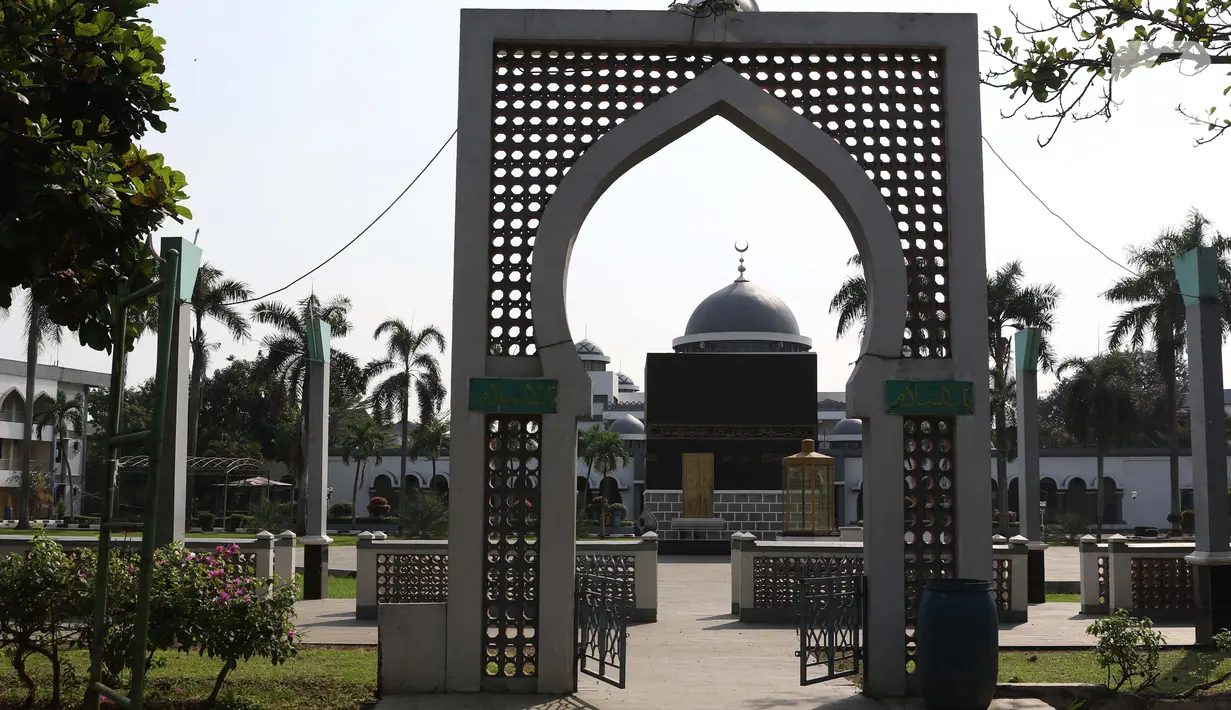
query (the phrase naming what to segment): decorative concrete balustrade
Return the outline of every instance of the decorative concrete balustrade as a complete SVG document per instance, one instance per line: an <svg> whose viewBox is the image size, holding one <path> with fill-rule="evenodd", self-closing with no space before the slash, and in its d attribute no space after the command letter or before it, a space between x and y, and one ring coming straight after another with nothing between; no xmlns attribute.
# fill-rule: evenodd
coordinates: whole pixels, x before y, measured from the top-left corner
<svg viewBox="0 0 1231 710"><path fill-rule="evenodd" d="M1193 615L1193 589L1190 566L1185 557L1194 553L1195 545L1191 542L1170 543L1136 542L1117 534L1108 538L1106 543L1100 543L1090 534L1080 540L1080 588L1082 613L1106 615L1123 608L1133 614L1163 621L1191 619Z"/></svg>
<svg viewBox="0 0 1231 710"><path fill-rule="evenodd" d="M233 559L233 565L251 569L255 577L273 580L276 573L285 580L293 580L294 563L293 552L294 534L289 539L292 546L286 547L286 538L278 538L279 561L275 563L275 536L267 531L261 531L253 538L191 538L183 540L184 548L199 554L213 553L220 547L239 546L239 555ZM3 536L0 540L0 557L11 553L25 555L31 549L33 537ZM91 537L57 537L50 534L48 537L70 553L76 550L97 549L98 539ZM112 539L112 549L139 551L140 539L117 536ZM284 549L288 554L281 554Z"/></svg>
<svg viewBox="0 0 1231 710"><path fill-rule="evenodd" d="M391 540L384 533L364 531L357 536L356 618L367 620L377 619L380 604L438 604L447 602L449 566L448 540L423 541ZM658 536L651 531L637 539L576 542L576 572L596 574L620 580L623 599L633 621L653 621L657 620L657 570Z"/></svg>
<svg viewBox="0 0 1231 710"><path fill-rule="evenodd" d="M752 533L736 533L732 535L731 580L731 613L737 615L741 621L787 623L796 620L795 597L800 581L807 577L863 575L863 543L851 541L760 541ZM994 571L993 585L999 619L1003 622L1024 622L1028 619L1027 586L1028 541L1019 535L1009 540L995 535L992 546Z"/></svg>

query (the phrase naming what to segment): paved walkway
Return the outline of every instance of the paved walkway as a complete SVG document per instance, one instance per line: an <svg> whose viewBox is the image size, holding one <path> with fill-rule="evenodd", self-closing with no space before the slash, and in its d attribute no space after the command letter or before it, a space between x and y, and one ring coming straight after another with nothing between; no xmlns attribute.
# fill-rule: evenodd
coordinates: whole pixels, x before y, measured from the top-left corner
<svg viewBox="0 0 1231 710"><path fill-rule="evenodd" d="M1045 567L1046 573L1045 577L1047 581L1072 582L1078 582L1080 578L1079 573L1079 548L1075 546L1050 546L1045 552Z"/></svg>
<svg viewBox="0 0 1231 710"><path fill-rule="evenodd" d="M329 547L329 567L332 572L355 572L357 568L357 548L353 546L334 545ZM298 545L295 549L295 565L298 570L303 568L303 547Z"/></svg>
<svg viewBox="0 0 1231 710"><path fill-rule="evenodd" d="M797 642L794 626L739 624L729 613L729 566L725 559L663 557L659 567L659 615L657 623L635 625L630 628L627 688L622 690L582 676L576 697L559 699L498 696L413 696L381 700L376 710L558 710L587 709L686 710L748 708L781 710L823 708L857 710L922 708L921 703L876 702L860 696L853 685L842 680L805 687L799 685L798 665L793 655ZM997 703L996 708L1043 708L1047 705ZM309 642L315 641L315 628L306 635Z"/></svg>
<svg viewBox="0 0 1231 710"><path fill-rule="evenodd" d="M659 622L631 627L629 643L630 655L635 659L651 651L657 661L665 654L679 651L670 639L689 638L683 649L694 653L706 645L713 647L713 658L697 657L693 662L709 667L742 657L742 650L732 659L726 657L732 649L758 649L767 664L771 657L793 674L792 653L796 642L794 627L739 623L729 612L729 562L724 558L662 556L659 562ZM1028 623L1001 625L1000 642L1004 648L1091 647L1094 641L1084 630L1095 617L1078 614L1078 603L1053 603L1030 606ZM299 624L305 639L309 643L375 645L378 637L375 622L354 620L354 599L330 599L298 602ZM1192 625L1158 625L1170 645L1190 645L1196 642ZM1067 556L1076 561L1076 548L1052 548Z"/></svg>

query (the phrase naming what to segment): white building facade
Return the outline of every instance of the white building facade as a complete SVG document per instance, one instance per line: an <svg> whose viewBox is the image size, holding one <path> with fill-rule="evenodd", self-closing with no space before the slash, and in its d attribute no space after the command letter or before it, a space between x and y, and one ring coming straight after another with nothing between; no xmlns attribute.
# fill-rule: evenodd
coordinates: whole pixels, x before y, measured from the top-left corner
<svg viewBox="0 0 1231 710"><path fill-rule="evenodd" d="M7 519L13 519L18 513L25 427L26 397L26 365L24 361L0 359L0 515ZM109 374L40 364L36 367L34 404L36 413L44 406L54 403L58 392L63 392L69 401L81 396L83 410L92 389L106 387L109 381ZM58 460L54 434L51 426L44 426L34 433L31 454L33 467L52 471L57 500L63 493L59 488L67 482L61 478L61 467ZM65 472L73 486L73 510L67 512L71 514L81 510L82 473L85 459L86 432L69 431ZM52 512L31 511L31 517L39 517Z"/></svg>

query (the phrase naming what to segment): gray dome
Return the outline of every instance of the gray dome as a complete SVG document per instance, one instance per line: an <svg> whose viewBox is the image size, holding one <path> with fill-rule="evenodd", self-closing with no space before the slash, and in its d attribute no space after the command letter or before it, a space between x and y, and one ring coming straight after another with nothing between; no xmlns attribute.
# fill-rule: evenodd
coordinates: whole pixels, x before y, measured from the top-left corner
<svg viewBox="0 0 1231 710"><path fill-rule="evenodd" d="M629 376L621 372L617 373L618 384L622 385L635 386L635 382Z"/></svg>
<svg viewBox="0 0 1231 710"><path fill-rule="evenodd" d="M645 435L645 424L630 414L625 414L620 417L610 421L607 427L607 431L614 432L624 435Z"/></svg>
<svg viewBox="0 0 1231 710"><path fill-rule="evenodd" d="M750 282L741 279L710 295L699 304L691 315L685 330L685 336L709 333L738 332L777 333L795 335L800 335L798 323L792 311L781 298Z"/></svg>
<svg viewBox="0 0 1231 710"><path fill-rule="evenodd" d="M578 354L601 355L605 354L598 345L587 339L584 339L576 344L576 351Z"/></svg>
<svg viewBox="0 0 1231 710"><path fill-rule="evenodd" d="M829 433L831 435L862 435L862 423L860 419L846 418L839 421Z"/></svg>

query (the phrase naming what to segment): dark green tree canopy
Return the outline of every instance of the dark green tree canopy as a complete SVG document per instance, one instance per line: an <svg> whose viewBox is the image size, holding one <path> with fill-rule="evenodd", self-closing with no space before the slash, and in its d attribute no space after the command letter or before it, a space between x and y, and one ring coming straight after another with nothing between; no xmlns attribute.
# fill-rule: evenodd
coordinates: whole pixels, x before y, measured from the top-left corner
<svg viewBox="0 0 1231 710"><path fill-rule="evenodd" d="M26 0L0 3L0 186L0 307L10 306L14 288L29 289L53 322L78 332L81 343L99 350L110 346L108 297L116 291L123 276L136 290L153 278L156 260L146 241L167 217L177 220L191 215L184 205L186 178L166 165L161 155L144 152L136 143L149 129L166 129L158 114L171 110L174 101L164 80L163 42L139 14L156 0Z"/></svg>
<svg viewBox="0 0 1231 710"><path fill-rule="evenodd" d="M1159 4L1144 0L1074 0L1068 4L1049 2L1049 16L1039 20L1025 19L1015 11L1013 32L997 27L985 31L985 42L1000 62L983 76L986 84L1009 91L1020 103L1005 117L1015 117L1033 106L1034 113L1025 116L1030 120L1042 120L1051 124L1049 134L1039 140L1040 146L1049 144L1066 118L1078 121L1099 117L1109 119L1117 103L1113 89L1116 82L1135 70L1180 62L1186 74L1204 70L1201 64L1225 72L1225 65L1231 64L1231 0L1168 0ZM1231 119L1216 116L1217 106L1195 111L1179 107L1175 110L1206 133L1196 141L1199 145L1217 139L1231 127Z"/></svg>

